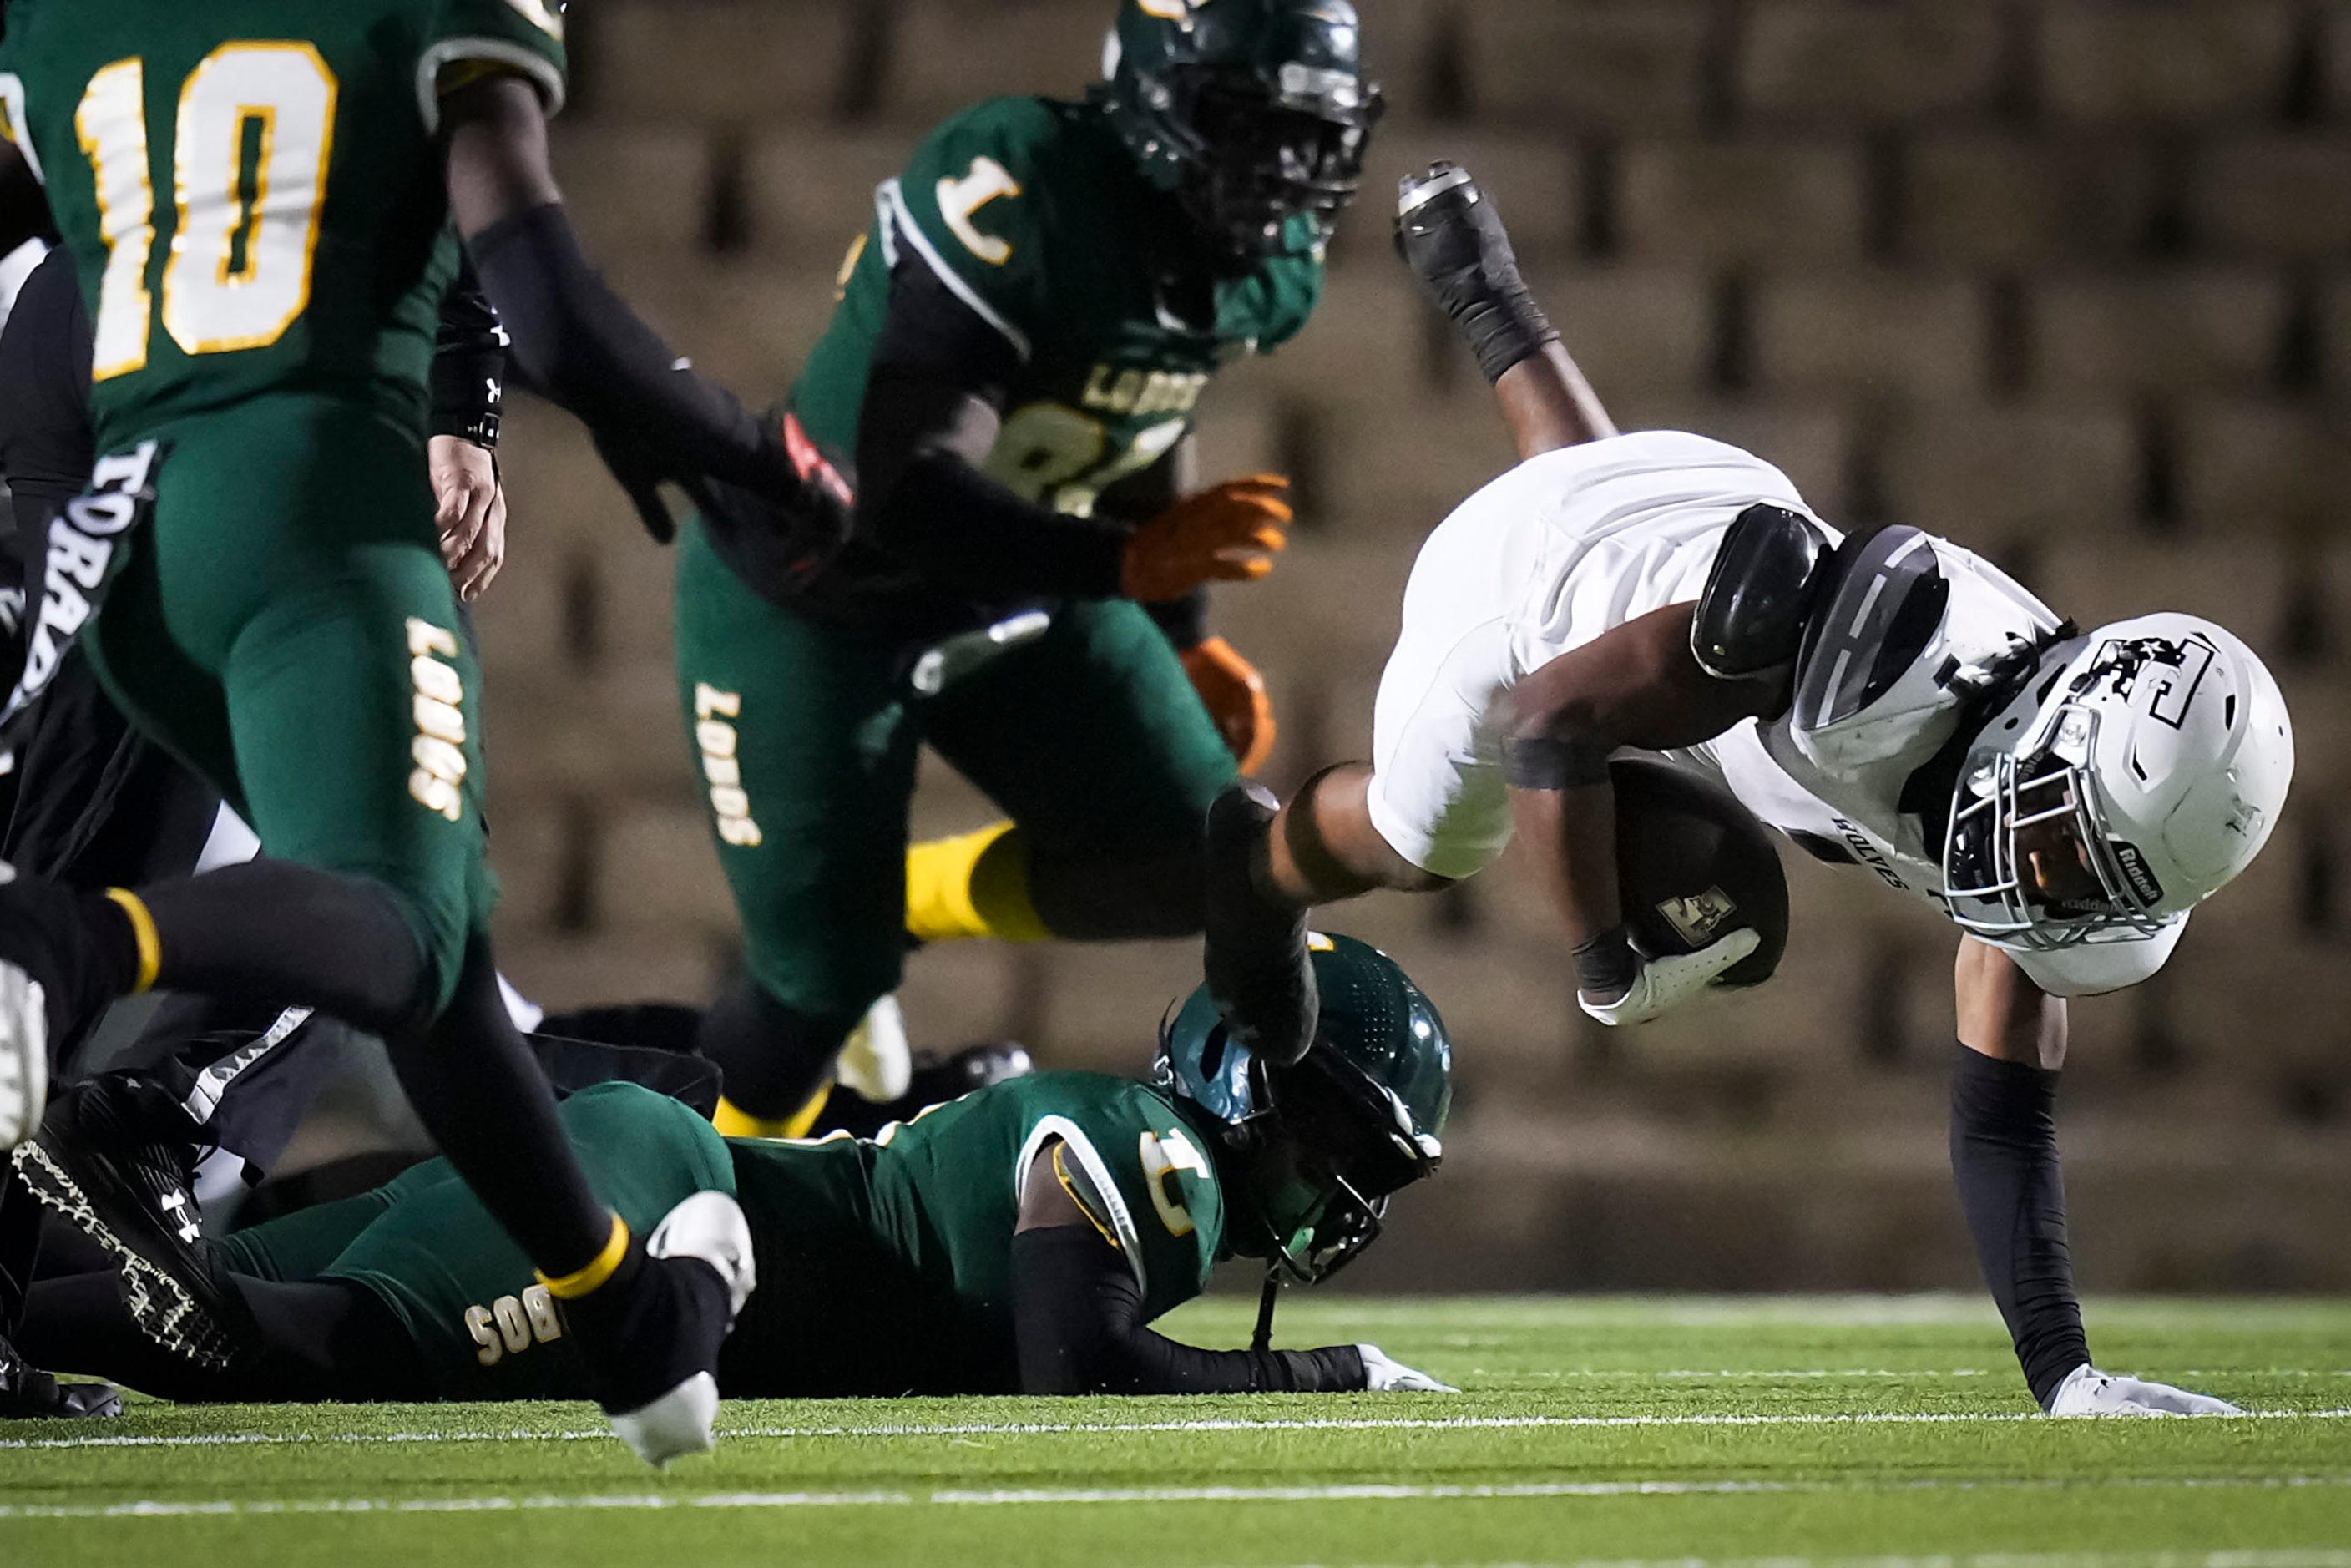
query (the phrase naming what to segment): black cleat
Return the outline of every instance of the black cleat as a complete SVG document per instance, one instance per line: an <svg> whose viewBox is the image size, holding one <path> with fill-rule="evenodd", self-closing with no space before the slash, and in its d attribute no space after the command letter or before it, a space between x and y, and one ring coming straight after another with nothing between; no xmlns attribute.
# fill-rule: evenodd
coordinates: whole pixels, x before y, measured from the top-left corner
<svg viewBox="0 0 2351 1568"><path fill-rule="evenodd" d="M144 1334L161 1348L203 1366L229 1367L257 1337L248 1312L204 1239L193 1182L193 1149L180 1129L193 1127L169 1093L134 1073L109 1073L80 1083L53 1104L37 1137L14 1155L17 1176L39 1201L111 1255L120 1269L126 1305Z"/></svg>
<svg viewBox="0 0 2351 1568"><path fill-rule="evenodd" d="M1242 779L1227 788L1211 805L1207 821L1204 894L1206 979L1212 997L1235 1039L1274 1065L1291 1065L1303 1058L1313 1039L1319 1020L1319 994L1308 948L1307 913L1270 900L1260 892L1270 830L1280 805L1265 787Z"/></svg>
<svg viewBox="0 0 2351 1568"><path fill-rule="evenodd" d="M0 1338L0 1420L114 1417L122 1415L123 1402L120 1391L105 1383L67 1383L29 1366L12 1344Z"/></svg>
<svg viewBox="0 0 2351 1568"><path fill-rule="evenodd" d="M737 1200L725 1193L705 1189L678 1204L643 1242L632 1241L632 1254L610 1281L584 1297L563 1301L565 1325L583 1340L601 1405L614 1430L640 1458L658 1468L681 1455L711 1450L719 1396L716 1375L720 1349L757 1282L748 1224Z"/></svg>

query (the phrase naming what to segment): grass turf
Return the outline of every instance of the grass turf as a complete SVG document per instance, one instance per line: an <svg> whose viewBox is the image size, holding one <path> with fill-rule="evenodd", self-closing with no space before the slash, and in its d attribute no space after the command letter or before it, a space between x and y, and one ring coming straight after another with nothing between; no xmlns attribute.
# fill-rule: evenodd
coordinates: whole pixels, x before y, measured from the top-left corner
<svg viewBox="0 0 2351 1568"><path fill-rule="evenodd" d="M582 1406L182 1408L144 1402L107 1426L0 1424L0 1563L480 1563L506 1552L548 1561L759 1563L926 1559L941 1564L1611 1563L1999 1556L2006 1568L2073 1562L2158 1568L2351 1568L2351 1302L2105 1301L2091 1309L2101 1363L2222 1395L2260 1414L2241 1420L2053 1422L2032 1416L1998 1321L1977 1301L1928 1298L1384 1301L1335 1298L1284 1305L1283 1343L1368 1340L1465 1389L1458 1396L1112 1400L973 1399L734 1404L720 1452L657 1476L635 1464ZM1236 1343L1247 1333L1247 1304L1224 1299L1188 1307L1169 1326L1198 1343Z"/></svg>

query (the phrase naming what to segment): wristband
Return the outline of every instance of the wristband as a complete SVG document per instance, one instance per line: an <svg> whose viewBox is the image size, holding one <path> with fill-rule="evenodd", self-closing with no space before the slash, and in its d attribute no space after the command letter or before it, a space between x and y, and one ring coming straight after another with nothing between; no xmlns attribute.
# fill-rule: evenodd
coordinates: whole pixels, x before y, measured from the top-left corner
<svg viewBox="0 0 2351 1568"><path fill-rule="evenodd" d="M1598 998L1614 998L1628 991L1639 974L1641 959L1622 923L1574 948L1579 992Z"/></svg>

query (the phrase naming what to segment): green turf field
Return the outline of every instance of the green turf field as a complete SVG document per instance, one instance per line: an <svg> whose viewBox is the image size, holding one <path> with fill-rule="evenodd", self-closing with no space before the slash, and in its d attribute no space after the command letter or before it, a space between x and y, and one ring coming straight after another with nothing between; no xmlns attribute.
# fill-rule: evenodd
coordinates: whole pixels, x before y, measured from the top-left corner
<svg viewBox="0 0 2351 1568"><path fill-rule="evenodd" d="M2031 1416L2004 1335L1987 1306L1947 1298L1378 1301L1335 1299L1285 1304L1284 1343L1365 1339L1465 1388L1461 1395L1196 1400L919 1400L731 1406L722 1452L658 1477L636 1465L582 1406L187 1410L150 1404L96 1431L0 1424L0 1564L138 1564L581 1562L688 1565L890 1560L1024 1564L1658 1563L1993 1558L2001 1568L2066 1563L2351 1568L2351 1303L2109 1301L2092 1304L2094 1343L2104 1365L2184 1383L2259 1412L2244 1419L2053 1422ZM1220 1300L1179 1313L1175 1331L1207 1343L1245 1335L1247 1305Z"/></svg>

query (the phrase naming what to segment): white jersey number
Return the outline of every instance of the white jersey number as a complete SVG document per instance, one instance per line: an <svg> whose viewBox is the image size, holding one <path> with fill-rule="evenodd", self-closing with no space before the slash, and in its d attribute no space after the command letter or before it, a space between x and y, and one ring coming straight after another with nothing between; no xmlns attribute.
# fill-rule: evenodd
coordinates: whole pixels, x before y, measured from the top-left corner
<svg viewBox="0 0 2351 1568"><path fill-rule="evenodd" d="M174 130L174 226L162 280L162 322L174 342L190 356L266 348L278 341L308 305L340 88L337 77L308 42L236 42L222 46L200 62L183 85ZM93 76L76 115L77 138L94 172L102 236L109 250L95 326L94 380L104 381L145 368L153 311L146 279L156 234L144 101L143 61L135 57L108 65Z"/></svg>

